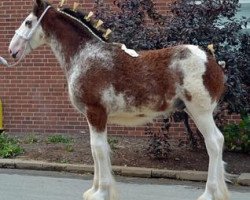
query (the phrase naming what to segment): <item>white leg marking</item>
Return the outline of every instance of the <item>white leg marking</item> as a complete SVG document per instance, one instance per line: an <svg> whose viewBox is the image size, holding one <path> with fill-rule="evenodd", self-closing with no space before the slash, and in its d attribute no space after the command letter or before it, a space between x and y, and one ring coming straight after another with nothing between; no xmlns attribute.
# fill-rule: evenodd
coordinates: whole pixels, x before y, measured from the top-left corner
<svg viewBox="0 0 250 200"><path fill-rule="evenodd" d="M95 130L95 128L90 125L91 148L92 148L93 157L95 164L95 173L93 187L85 193L84 194L84 199L87 200L117 200L118 198L115 187L115 182L113 178L111 170L110 153L110 149L109 145L107 141L107 131L105 130L106 131L100 133Z"/></svg>
<svg viewBox="0 0 250 200"><path fill-rule="evenodd" d="M94 149L94 147L93 149L91 145L92 158L93 156L94 164L94 176L93 183L92 187L83 194L83 199L87 200L90 199L91 196L98 190L99 182L99 168L97 160L96 153Z"/></svg>
<svg viewBox="0 0 250 200"><path fill-rule="evenodd" d="M198 128L200 130L204 137L207 150L209 156L209 160L208 177L205 192L197 200L229 200L229 194L225 183L224 174L224 168L222 158L222 153L224 138L222 134L216 126L212 115L213 109L205 110L200 107L198 107L191 103L186 102L186 106Z"/></svg>
<svg viewBox="0 0 250 200"><path fill-rule="evenodd" d="M230 195L227 187L225 181L226 180L225 175L225 171L224 164L225 164L222 159L223 149L224 141L224 137L220 130L218 129L216 125L215 126L217 134L221 136L221 144L222 142L221 146L222 146L220 150L219 157L217 172L218 172L218 181L219 189L222 194L224 199L230 199Z"/></svg>

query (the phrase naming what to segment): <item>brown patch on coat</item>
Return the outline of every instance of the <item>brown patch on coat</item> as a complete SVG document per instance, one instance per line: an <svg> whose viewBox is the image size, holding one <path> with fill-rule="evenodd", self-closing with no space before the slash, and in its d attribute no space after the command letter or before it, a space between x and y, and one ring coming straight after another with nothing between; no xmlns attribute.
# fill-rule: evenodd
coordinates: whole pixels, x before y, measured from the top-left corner
<svg viewBox="0 0 250 200"><path fill-rule="evenodd" d="M218 101L223 93L225 89L224 82L224 74L222 69L218 64L217 62L213 57L209 56L208 58L208 62L206 64L206 70L204 75L203 76L203 81L205 86L209 92L210 95L213 101Z"/></svg>
<svg viewBox="0 0 250 200"><path fill-rule="evenodd" d="M105 131L106 129L107 119L107 115L106 111L104 107L100 105L89 105L87 109L87 118L89 123L95 128L97 132L101 133Z"/></svg>
<svg viewBox="0 0 250 200"><path fill-rule="evenodd" d="M184 95L187 100L190 101L192 100L192 96L189 91L185 89L184 91Z"/></svg>
<svg viewBox="0 0 250 200"><path fill-rule="evenodd" d="M175 96L176 92L176 86L175 84L178 78L178 74L169 69L169 65L171 61L171 58L173 53L172 48L166 49L151 51L140 52L140 56L136 59L126 54L118 48L116 56L114 60L115 67L113 69L113 73L118 77L117 81L115 77L113 77L112 83L115 89L118 93L125 93L125 96L133 100L132 104L136 107L145 106L151 104L154 110L158 111L162 111L167 109L168 105L166 101L171 99ZM121 64L120 60L124 61Z"/></svg>

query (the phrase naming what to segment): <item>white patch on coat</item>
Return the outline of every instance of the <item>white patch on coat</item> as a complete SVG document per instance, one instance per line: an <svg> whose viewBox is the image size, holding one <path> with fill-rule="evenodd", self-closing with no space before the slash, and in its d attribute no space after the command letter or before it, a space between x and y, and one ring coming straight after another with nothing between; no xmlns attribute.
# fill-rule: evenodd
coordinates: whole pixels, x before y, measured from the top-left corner
<svg viewBox="0 0 250 200"><path fill-rule="evenodd" d="M108 70L112 69L113 65L112 51L111 53L110 51L105 49L103 44L101 43L97 43L91 44L93 43L87 43L71 60L71 65L74 67L80 66L82 71L85 72L91 67L92 67L93 61L96 63L97 61L99 67L108 69Z"/></svg>
<svg viewBox="0 0 250 200"><path fill-rule="evenodd" d="M173 105L175 97L172 100L162 99L162 103L166 101L170 106L166 110L162 111L156 111L155 108L159 103L162 97L154 96L150 96L148 102L143 102L146 104L138 107L133 106L135 101L133 96L126 96L125 93L117 93L111 84L108 88L104 89L101 95L102 102L107 110L108 116L108 122L120 125L131 126L142 125L146 123L150 122L155 118L162 115L169 115L173 109Z"/></svg>
<svg viewBox="0 0 250 200"><path fill-rule="evenodd" d="M149 108L154 106L147 106L138 107L131 106L132 101L134 100L130 98L125 96L125 94L121 93L116 93L112 85L104 90L103 90L101 97L102 101L102 102L107 109L108 115L108 122L120 125L132 126L146 124L144 123L150 122L156 117L162 115L167 113L165 112L155 112L153 109Z"/></svg>
<svg viewBox="0 0 250 200"><path fill-rule="evenodd" d="M105 106L107 108L107 112L110 113L115 112L126 109L126 104L124 96L125 95L121 93L117 94L116 94L114 89L112 85L111 85L106 89L104 89L101 96L102 102Z"/></svg>
<svg viewBox="0 0 250 200"><path fill-rule="evenodd" d="M129 112L130 111L123 111L111 113L108 118L108 122L114 124L126 126L130 126L130 127L134 126L143 125L147 123L152 122L153 119L159 116L167 114L164 112L156 112L151 110L146 107L142 107L144 108L133 108L133 111Z"/></svg>
<svg viewBox="0 0 250 200"><path fill-rule="evenodd" d="M180 97L185 101L187 101L184 94L184 90L188 91L192 98L193 103L202 107L205 109L210 108L212 103L212 100L208 91L205 87L204 84L203 76L206 70L206 66L207 58L206 53L200 49L196 46L192 45L184 45L184 47L186 47L191 51L191 55L188 57L184 59L178 60L173 60L171 65L170 67L175 70L180 71L183 75L183 85L179 85L177 91Z"/></svg>
<svg viewBox="0 0 250 200"><path fill-rule="evenodd" d="M61 67L64 68L66 64L66 62L62 47L61 43L56 40L58 39L51 37L50 41L50 45L53 52L59 62Z"/></svg>
<svg viewBox="0 0 250 200"><path fill-rule="evenodd" d="M85 107L82 102L79 102L78 98L82 96L83 95L83 91L81 89L81 85L78 81L81 76L82 72L83 71L81 66L79 65L74 65L76 66L72 67L71 72L68 77L68 88L69 96L70 100L76 109L83 113L85 113Z"/></svg>
<svg viewBox="0 0 250 200"><path fill-rule="evenodd" d="M186 47L191 51L193 55L195 55L205 62L207 62L207 57L206 53L197 46L193 45L184 45L184 47Z"/></svg>

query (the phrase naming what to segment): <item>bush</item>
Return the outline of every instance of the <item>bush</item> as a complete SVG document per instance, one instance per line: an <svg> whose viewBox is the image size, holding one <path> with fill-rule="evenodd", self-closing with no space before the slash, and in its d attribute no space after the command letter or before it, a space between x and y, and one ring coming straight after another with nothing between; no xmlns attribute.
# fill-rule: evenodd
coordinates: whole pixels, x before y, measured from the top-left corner
<svg viewBox="0 0 250 200"><path fill-rule="evenodd" d="M165 126L161 128L158 133L152 131L149 125L147 127L145 131L145 133L147 136L151 136L148 139L149 145L147 149L147 152L150 157L154 159L159 159L157 160L166 159L168 155L168 154L171 150L171 146L169 142L169 138L168 133L169 133L170 123L169 119L165 118L163 119Z"/></svg>
<svg viewBox="0 0 250 200"><path fill-rule="evenodd" d="M7 158L16 156L20 154L24 151L22 147L21 148L17 139L9 137L7 134L3 133L1 133L0 136L0 157L5 158Z"/></svg>
<svg viewBox="0 0 250 200"><path fill-rule="evenodd" d="M232 151L248 153L250 152L250 115L243 117L242 121L238 124L234 124L236 123L226 125L223 129L223 131L225 139L225 146L228 151Z"/></svg>
<svg viewBox="0 0 250 200"><path fill-rule="evenodd" d="M117 141L119 140L113 137L109 137L108 139L108 143L110 147L111 150L113 151L117 149L118 147L117 146L119 141Z"/></svg>
<svg viewBox="0 0 250 200"><path fill-rule="evenodd" d="M169 139L167 134L165 133L158 133L158 134L151 132L151 136L149 139L149 145L147 149L147 152L150 157L154 159L159 159L157 160L165 159L167 158L170 151L170 145L168 141Z"/></svg>

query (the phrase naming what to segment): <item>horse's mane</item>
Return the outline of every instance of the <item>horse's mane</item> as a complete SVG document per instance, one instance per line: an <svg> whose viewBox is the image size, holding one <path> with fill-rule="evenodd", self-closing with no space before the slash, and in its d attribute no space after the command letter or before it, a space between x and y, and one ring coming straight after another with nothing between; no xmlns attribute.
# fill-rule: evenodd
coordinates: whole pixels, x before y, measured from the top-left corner
<svg viewBox="0 0 250 200"><path fill-rule="evenodd" d="M70 8L64 7L66 8L62 8L60 11L67 14L80 21L84 24L96 35L104 41L107 41L107 39L103 37L104 31L101 29L99 29L99 30L94 27L94 23L97 23L94 21L93 23L92 19L91 21L88 21L84 18L87 16L84 12L77 10L78 11L74 11Z"/></svg>

